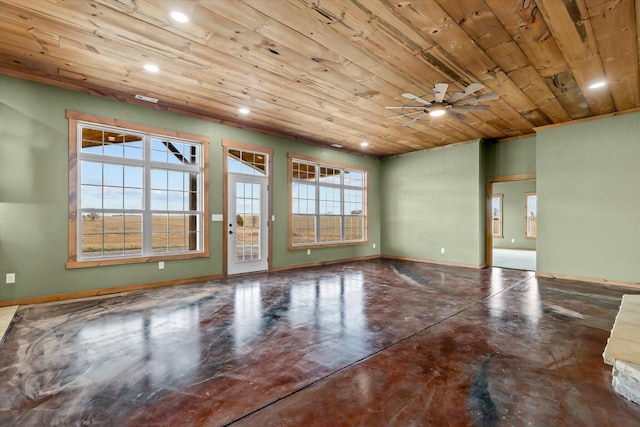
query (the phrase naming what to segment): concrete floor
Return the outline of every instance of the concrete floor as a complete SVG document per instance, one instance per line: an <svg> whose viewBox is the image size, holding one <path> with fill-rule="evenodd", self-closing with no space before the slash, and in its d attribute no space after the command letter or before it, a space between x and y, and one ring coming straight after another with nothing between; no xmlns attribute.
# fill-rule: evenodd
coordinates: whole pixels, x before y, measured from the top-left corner
<svg viewBox="0 0 640 427"><path fill-rule="evenodd" d="M612 392L610 368L601 357L624 290L555 279L536 279L532 272L503 269L478 270L399 261L377 260L233 278L219 281L134 292L125 295L19 308L0 355L0 425L217 426L384 426L433 425L640 426L640 407Z"/></svg>
<svg viewBox="0 0 640 427"><path fill-rule="evenodd" d="M536 271L536 250L499 249L494 247L493 252L493 267L507 268L531 271Z"/></svg>

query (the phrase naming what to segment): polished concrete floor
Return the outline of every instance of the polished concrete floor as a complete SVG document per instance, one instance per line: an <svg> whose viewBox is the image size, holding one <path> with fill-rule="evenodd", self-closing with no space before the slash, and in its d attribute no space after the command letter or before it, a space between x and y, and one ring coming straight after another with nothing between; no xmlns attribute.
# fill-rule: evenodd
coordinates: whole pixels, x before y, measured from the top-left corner
<svg viewBox="0 0 640 427"><path fill-rule="evenodd" d="M451 426L640 426L640 407L613 393L610 367L602 362L602 354L624 290L576 282L535 278L532 272L494 268L478 270L387 260L375 260L142 291L104 298L19 308L13 325L0 352L0 425L217 426Z"/></svg>

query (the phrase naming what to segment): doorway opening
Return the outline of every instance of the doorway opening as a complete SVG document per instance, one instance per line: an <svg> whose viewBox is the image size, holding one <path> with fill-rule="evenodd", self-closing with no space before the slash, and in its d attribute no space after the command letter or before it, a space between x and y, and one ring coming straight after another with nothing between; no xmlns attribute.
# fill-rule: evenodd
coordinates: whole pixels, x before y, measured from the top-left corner
<svg viewBox="0 0 640 427"><path fill-rule="evenodd" d="M270 191L272 150L227 141L223 141L225 157L224 165L225 171L224 222L224 263L225 275L230 275L270 270L271 250L271 198Z"/></svg>
<svg viewBox="0 0 640 427"><path fill-rule="evenodd" d="M536 184L535 174L518 175L498 177L488 181L487 186L487 217L486 250L488 266L534 271L536 270L537 207Z"/></svg>

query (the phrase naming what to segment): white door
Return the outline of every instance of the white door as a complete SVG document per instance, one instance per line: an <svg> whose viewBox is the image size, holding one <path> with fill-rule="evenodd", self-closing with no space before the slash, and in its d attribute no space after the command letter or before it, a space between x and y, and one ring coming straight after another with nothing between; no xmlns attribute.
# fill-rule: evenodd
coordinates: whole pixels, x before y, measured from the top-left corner
<svg viewBox="0 0 640 427"><path fill-rule="evenodd" d="M264 271L268 269L268 197L267 193L268 181L267 177L228 173L228 208L226 225L228 236L227 242L228 246L228 263L227 268L228 274L235 274L259 271Z"/></svg>

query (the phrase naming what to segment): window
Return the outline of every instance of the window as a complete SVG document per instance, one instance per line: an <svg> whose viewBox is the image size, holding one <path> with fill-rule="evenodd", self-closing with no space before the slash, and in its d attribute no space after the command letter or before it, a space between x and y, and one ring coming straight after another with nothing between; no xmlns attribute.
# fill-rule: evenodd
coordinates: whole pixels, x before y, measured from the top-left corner
<svg viewBox="0 0 640 427"><path fill-rule="evenodd" d="M290 156L290 210L291 214L290 225L290 248L296 248L322 245L331 246L366 242L366 199L367 171L333 164L321 163L311 159Z"/></svg>
<svg viewBox="0 0 640 427"><path fill-rule="evenodd" d="M69 268L138 262L145 262L151 259L169 259L208 256L206 209L208 202L203 190L206 176L207 138L194 135L185 135L76 113L68 112L70 136L69 209Z"/></svg>
<svg viewBox="0 0 640 427"><path fill-rule="evenodd" d="M537 198L536 193L525 193L526 205L526 223L525 238L537 238Z"/></svg>
<svg viewBox="0 0 640 427"><path fill-rule="evenodd" d="M267 157L265 154L247 151L237 148L229 148L228 150L227 165L229 173L235 173L259 176L267 176L267 171L266 167Z"/></svg>
<svg viewBox="0 0 640 427"><path fill-rule="evenodd" d="M503 238L503 217L502 213L503 199L503 194L492 195L491 203L492 215L492 236L494 237Z"/></svg>

